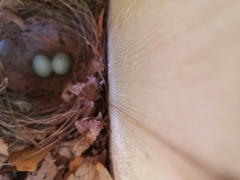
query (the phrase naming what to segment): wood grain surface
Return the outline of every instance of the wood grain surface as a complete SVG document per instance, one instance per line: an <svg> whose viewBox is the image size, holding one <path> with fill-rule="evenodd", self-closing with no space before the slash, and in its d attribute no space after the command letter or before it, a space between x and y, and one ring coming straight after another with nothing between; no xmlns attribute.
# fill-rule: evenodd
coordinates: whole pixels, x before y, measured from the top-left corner
<svg viewBox="0 0 240 180"><path fill-rule="evenodd" d="M112 133L111 140L111 156L115 180L240 180L240 174L240 1L236 0L191 0L111 0L108 27L109 34L108 39L108 47L110 99L110 112Z"/></svg>

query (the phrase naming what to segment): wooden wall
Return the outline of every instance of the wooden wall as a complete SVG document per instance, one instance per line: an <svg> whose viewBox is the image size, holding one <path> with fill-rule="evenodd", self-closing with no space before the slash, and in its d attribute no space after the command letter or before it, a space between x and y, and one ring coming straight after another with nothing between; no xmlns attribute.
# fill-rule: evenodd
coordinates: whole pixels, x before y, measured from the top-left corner
<svg viewBox="0 0 240 180"><path fill-rule="evenodd" d="M110 113L112 130L111 143L111 151L114 175L116 180L192 180L240 180L240 174L240 0L123 0L112 0L110 4L108 45L109 56Z"/></svg>

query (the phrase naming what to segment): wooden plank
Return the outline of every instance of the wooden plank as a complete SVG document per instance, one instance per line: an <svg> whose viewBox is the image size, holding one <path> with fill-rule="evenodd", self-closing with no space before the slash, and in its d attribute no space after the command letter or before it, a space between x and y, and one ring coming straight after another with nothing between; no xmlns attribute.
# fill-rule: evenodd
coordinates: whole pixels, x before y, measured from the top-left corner
<svg viewBox="0 0 240 180"><path fill-rule="evenodd" d="M110 3L108 48L109 53L110 114L112 125L111 150L114 173L116 179L132 180L151 179L177 180L188 179L228 179L235 180L240 179L240 38L240 1L234 0L218 0L184 1L150 0L146 1L140 0L115 0Z"/></svg>

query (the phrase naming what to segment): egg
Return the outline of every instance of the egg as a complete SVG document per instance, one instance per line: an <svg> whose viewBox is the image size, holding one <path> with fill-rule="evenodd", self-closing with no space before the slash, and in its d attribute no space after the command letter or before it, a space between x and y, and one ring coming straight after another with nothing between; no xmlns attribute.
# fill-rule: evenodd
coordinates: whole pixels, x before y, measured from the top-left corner
<svg viewBox="0 0 240 180"><path fill-rule="evenodd" d="M52 68L51 63L49 59L49 58L42 54L38 54L34 57L33 62L33 68L36 74L41 77L49 77L52 73Z"/></svg>
<svg viewBox="0 0 240 180"><path fill-rule="evenodd" d="M67 73L68 73L71 68L71 60L69 56L65 53L63 52L59 52L61 53L56 54L52 61L52 68L55 73L59 75L63 75Z"/></svg>

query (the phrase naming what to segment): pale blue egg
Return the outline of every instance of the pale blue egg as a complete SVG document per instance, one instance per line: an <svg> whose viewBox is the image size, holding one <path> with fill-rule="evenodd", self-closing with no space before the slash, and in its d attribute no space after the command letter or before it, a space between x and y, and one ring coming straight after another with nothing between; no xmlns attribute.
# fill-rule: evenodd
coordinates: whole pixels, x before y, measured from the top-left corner
<svg viewBox="0 0 240 180"><path fill-rule="evenodd" d="M52 73L52 68L51 63L49 59L49 58L44 55L40 54L39 54L35 56L33 62L33 68L36 74L41 77L49 77Z"/></svg>
<svg viewBox="0 0 240 180"><path fill-rule="evenodd" d="M55 73L59 75L63 75L67 73L68 73L71 68L71 61L70 57L65 53L61 52L57 54L56 54L54 58L53 59L52 64L52 68Z"/></svg>

